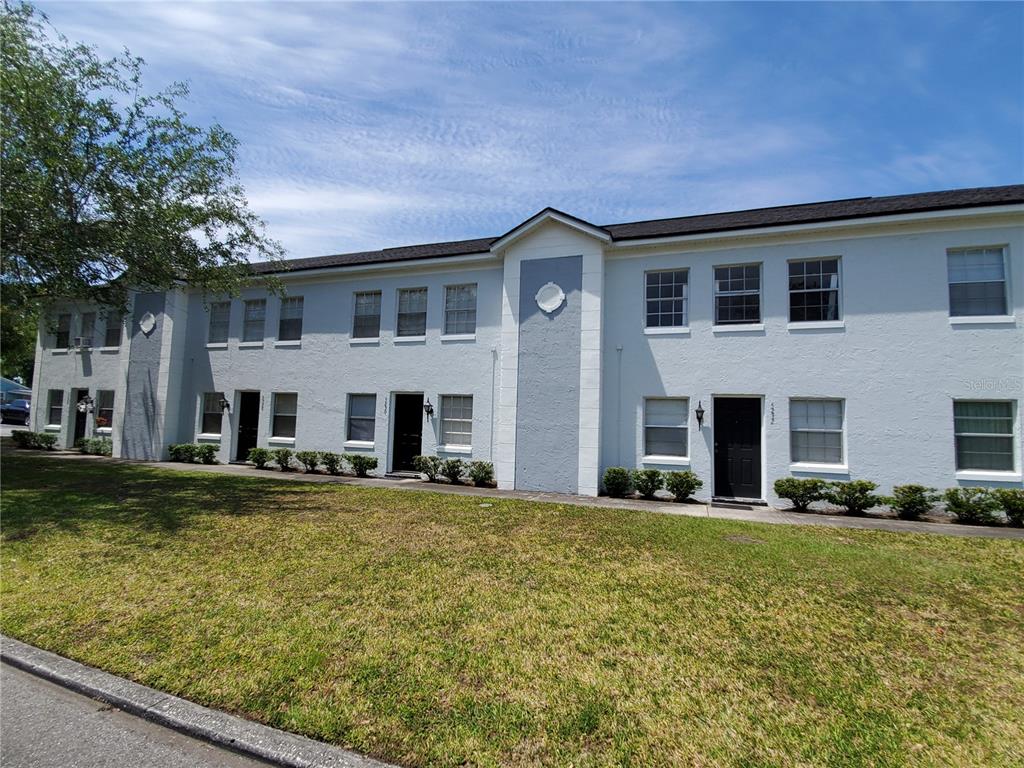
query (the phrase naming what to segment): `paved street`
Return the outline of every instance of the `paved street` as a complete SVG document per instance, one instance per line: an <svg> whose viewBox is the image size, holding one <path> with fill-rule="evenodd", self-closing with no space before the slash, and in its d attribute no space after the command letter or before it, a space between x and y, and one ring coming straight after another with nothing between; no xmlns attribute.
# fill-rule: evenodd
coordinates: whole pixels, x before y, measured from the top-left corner
<svg viewBox="0 0 1024 768"><path fill-rule="evenodd" d="M4 663L0 663L0 763L6 768L118 768L125 766L140 768L267 768L266 764L187 737L73 692Z"/></svg>

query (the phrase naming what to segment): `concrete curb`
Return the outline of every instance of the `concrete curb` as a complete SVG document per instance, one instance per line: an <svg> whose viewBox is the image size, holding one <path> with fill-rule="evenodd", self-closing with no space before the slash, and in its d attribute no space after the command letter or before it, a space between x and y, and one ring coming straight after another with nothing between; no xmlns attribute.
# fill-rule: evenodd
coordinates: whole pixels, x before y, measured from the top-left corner
<svg viewBox="0 0 1024 768"><path fill-rule="evenodd" d="M397 768L392 765L298 735L289 733L193 703L79 663L0 634L0 658L3 662L92 698L181 733L284 768Z"/></svg>

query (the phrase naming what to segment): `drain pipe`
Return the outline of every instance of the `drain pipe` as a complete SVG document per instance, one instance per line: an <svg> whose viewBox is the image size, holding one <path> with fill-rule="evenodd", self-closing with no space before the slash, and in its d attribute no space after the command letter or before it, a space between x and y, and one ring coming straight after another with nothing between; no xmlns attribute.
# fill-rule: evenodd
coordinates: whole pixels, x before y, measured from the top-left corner
<svg viewBox="0 0 1024 768"><path fill-rule="evenodd" d="M621 467L621 411L622 393L621 389L622 375L622 353L623 349L622 345L616 345L617 359L617 381L616 404L616 465Z"/></svg>

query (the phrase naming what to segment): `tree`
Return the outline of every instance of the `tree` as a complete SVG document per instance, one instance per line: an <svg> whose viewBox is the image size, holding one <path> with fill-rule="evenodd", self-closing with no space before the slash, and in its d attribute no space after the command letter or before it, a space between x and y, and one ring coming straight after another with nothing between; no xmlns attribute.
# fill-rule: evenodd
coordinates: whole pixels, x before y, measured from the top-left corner
<svg viewBox="0 0 1024 768"><path fill-rule="evenodd" d="M92 46L71 43L50 28L45 16L26 4L4 6L0 19L2 63L0 110L3 172L0 190L0 238L4 314L2 346L8 346L8 330L34 326L31 320L47 301L57 297L96 303L123 311L130 289L167 290L182 280L208 294L236 294L243 284L254 279L248 260L277 260L284 254L280 245L266 235L264 223L249 209L234 168L238 141L220 125L204 128L189 124L179 104L189 93L181 82L148 96L142 90L143 61L129 53L103 60Z"/></svg>

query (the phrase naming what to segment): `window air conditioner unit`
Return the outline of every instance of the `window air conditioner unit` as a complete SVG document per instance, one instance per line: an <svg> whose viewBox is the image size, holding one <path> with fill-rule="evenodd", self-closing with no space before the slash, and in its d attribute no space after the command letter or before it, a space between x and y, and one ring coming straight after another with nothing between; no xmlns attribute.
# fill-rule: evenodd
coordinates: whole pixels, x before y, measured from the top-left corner
<svg viewBox="0 0 1024 768"><path fill-rule="evenodd" d="M74 337L74 347L77 349L90 349L92 346L92 337Z"/></svg>

